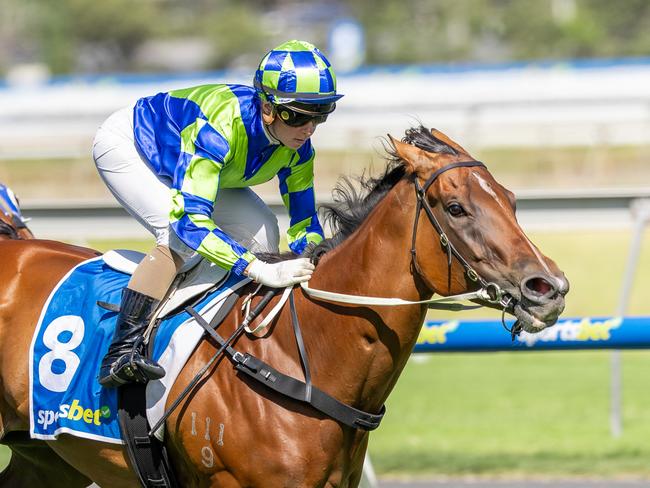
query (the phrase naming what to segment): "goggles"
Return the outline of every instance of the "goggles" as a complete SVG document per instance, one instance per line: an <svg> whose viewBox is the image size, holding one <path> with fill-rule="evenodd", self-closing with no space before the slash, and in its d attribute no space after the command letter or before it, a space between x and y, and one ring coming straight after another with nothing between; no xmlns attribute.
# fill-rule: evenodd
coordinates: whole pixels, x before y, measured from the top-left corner
<svg viewBox="0 0 650 488"><path fill-rule="evenodd" d="M329 114L335 110L336 105L335 103L315 105L317 104L307 104L294 102L290 105L279 104L275 106L278 115L283 122L289 126L294 127L299 127L311 122L318 124L324 123L327 119Z"/></svg>

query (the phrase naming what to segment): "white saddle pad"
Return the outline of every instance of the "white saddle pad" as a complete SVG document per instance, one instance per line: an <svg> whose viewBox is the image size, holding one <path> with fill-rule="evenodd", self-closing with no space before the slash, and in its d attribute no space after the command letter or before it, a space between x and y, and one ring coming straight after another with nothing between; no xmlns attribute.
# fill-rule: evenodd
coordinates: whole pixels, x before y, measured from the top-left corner
<svg viewBox="0 0 650 488"><path fill-rule="evenodd" d="M227 277L228 271L202 258L196 265L183 274L183 279L170 294L157 312L157 316L163 316L195 297L206 291ZM144 258L145 254L137 251L117 249L109 251L103 255L105 263L114 269L132 275L139 263Z"/></svg>

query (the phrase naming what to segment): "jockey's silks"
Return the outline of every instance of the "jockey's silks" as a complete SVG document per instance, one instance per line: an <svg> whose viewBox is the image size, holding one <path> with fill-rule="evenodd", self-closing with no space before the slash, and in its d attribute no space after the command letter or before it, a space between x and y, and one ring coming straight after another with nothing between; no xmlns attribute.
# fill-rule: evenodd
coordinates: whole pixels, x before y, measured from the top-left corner
<svg viewBox="0 0 650 488"><path fill-rule="evenodd" d="M139 151L159 177L167 182L171 188L170 221L173 230L184 243L208 259L240 275L255 256L232 239L214 224L211 216L219 189L248 187L267 182L277 175L282 198L290 216L290 226L287 232L289 247L299 254L309 242L321 242L324 234L316 213L313 180L314 151L309 139L296 151L269 139L264 129L261 114L261 103L253 88L241 85L214 84L171 91L140 99L134 107L134 137Z"/></svg>

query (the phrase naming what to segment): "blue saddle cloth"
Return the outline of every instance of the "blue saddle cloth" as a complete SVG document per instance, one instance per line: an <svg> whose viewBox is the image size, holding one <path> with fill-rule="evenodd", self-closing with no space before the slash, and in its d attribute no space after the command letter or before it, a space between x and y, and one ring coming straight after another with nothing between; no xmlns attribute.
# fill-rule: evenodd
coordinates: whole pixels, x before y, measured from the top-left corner
<svg viewBox="0 0 650 488"><path fill-rule="evenodd" d="M100 363L112 340L117 314L97 306L97 300L119 304L122 290L129 281L130 275L114 270L99 257L83 262L68 273L54 289L45 305L35 330L30 351L30 433L32 438L55 439L60 433L67 433L81 437L122 444L117 414L117 390L103 388L97 381ZM188 313L183 312L162 321L155 339L152 358L159 360L164 353L168 358L175 330L190 325L198 326ZM205 297L195 308L198 312L219 300L248 280L231 274L220 287ZM189 354L200 338L200 333L193 333L194 344L186 344ZM170 369L179 372L182 365Z"/></svg>

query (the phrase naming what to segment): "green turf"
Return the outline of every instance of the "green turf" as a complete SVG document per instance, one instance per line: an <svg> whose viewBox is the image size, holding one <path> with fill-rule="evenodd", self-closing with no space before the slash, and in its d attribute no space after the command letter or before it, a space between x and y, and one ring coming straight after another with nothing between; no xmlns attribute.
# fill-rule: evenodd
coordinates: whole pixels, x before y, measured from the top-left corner
<svg viewBox="0 0 650 488"><path fill-rule="evenodd" d="M378 473L530 475L556 476L567 475L619 476L629 474L650 476L650 390L646 385L650 370L650 351L625 352L623 356L624 372L624 436L613 440L609 433L609 351L461 354L422 355L420 360L410 362L388 401L389 412L381 428L371 435L370 452ZM611 315L616 311L630 239L630 232L537 232L530 235L542 251L555 259L571 281L572 290L567 298L566 316ZM629 313L650 315L650 303L644 295L644 285L650 277L650 235L646 235ZM92 241L90 246L103 250L115 247L128 247L147 250L152 242ZM481 310L462 317L496 316L495 312ZM4 451L0 448L0 467L3 463Z"/></svg>
<svg viewBox="0 0 650 488"><path fill-rule="evenodd" d="M376 470L380 473L404 473L452 475L480 474L503 475L570 475L619 476L623 474L650 475L650 407L650 392L646 385L650 367L650 351L624 352L624 436L614 440L609 433L609 352L575 352L456 354L431 355L409 363L388 403L388 414L381 428L371 435L370 452Z"/></svg>

